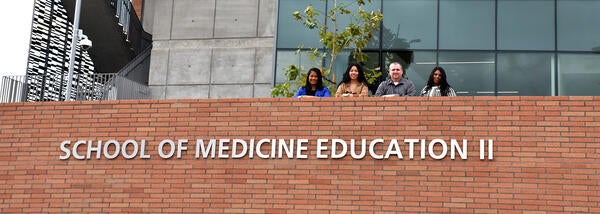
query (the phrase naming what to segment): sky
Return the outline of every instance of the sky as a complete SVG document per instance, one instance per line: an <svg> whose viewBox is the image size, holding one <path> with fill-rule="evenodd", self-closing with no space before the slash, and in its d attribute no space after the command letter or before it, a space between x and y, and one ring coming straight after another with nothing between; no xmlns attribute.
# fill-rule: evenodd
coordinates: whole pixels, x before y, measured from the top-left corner
<svg viewBox="0 0 600 214"><path fill-rule="evenodd" d="M0 33L0 61L2 65L0 69L0 76L9 75L24 75L26 70L26 66L28 54L31 29L31 23L33 11L33 6L34 0L16 0L5 4L4 9L0 14L0 25L4 29L2 33Z"/></svg>

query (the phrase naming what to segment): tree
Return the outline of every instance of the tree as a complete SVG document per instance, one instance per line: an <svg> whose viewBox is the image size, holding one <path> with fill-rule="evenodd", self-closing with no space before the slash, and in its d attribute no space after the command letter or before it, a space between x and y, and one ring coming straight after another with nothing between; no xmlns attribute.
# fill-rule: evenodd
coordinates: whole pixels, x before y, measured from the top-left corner
<svg viewBox="0 0 600 214"><path fill-rule="evenodd" d="M318 33L322 46L322 51L318 48L310 48L308 51L310 55L310 59L318 66L323 68L324 81L333 93L335 93L335 82L331 80L331 70L338 55L342 50L352 47L354 51L352 55L357 62L363 62L367 60L366 54L362 53L362 50L374 36L374 32L378 30L383 17L380 11L371 11L367 12L363 8L367 3L371 4L371 0L333 0L333 6L326 12L325 23L320 20L320 12L314 9L312 5L307 6L304 11L294 11L292 14L297 21L301 22L307 29L318 29ZM285 70L286 79L284 83L275 85L272 91L272 96L278 96L291 97L296 88L303 85L307 75L302 70L304 69L296 65L289 65ZM380 69L373 69L371 70L365 70L367 76L374 77L381 76ZM348 25L342 27L338 26L338 20L343 17L348 17L350 21ZM326 67L321 63L325 57L329 57L329 65ZM355 5L358 10L354 12L348 9L348 8ZM304 48L300 44L297 53L300 53ZM297 86L292 89L292 85Z"/></svg>

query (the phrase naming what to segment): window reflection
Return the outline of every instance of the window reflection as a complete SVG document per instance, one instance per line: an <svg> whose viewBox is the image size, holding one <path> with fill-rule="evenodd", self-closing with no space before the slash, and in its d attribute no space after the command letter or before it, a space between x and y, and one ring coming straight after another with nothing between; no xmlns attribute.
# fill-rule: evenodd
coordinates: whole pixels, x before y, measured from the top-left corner
<svg viewBox="0 0 600 214"><path fill-rule="evenodd" d="M498 95L523 96L541 96L552 95L552 82L551 78L554 70L554 54L548 53L498 53Z"/></svg>
<svg viewBox="0 0 600 214"><path fill-rule="evenodd" d="M559 72L558 78L559 86L559 95L598 95L600 90L600 66L600 55L588 54L559 54L558 62Z"/></svg>
<svg viewBox="0 0 600 214"><path fill-rule="evenodd" d="M345 5L348 10L352 11L352 15L358 16L358 5L356 4L356 0L337 0L338 7L341 5ZM353 17L350 15L338 15L336 23L339 28L346 26L351 22L350 17ZM381 6L379 0L373 0L369 5L366 0L367 4L363 6L363 10L368 11L375 11L380 10ZM371 41L367 44L367 48L379 48L379 35L378 31L374 33L375 35ZM334 4L333 0L328 0L328 6L327 4L328 9L332 8Z"/></svg>
<svg viewBox="0 0 600 214"><path fill-rule="evenodd" d="M554 50L555 39L554 34L554 1L542 0L505 0L503 1L498 1L498 49L511 50Z"/></svg>
<svg viewBox="0 0 600 214"><path fill-rule="evenodd" d="M483 50L494 49L495 17L495 10L494 1L490 0L454 0L452 1L444 0L440 2L440 30L439 35L440 49Z"/></svg>
<svg viewBox="0 0 600 214"><path fill-rule="evenodd" d="M405 73L407 74L407 78L412 81L419 92L424 86L425 86L428 80L430 74L432 70L436 65L436 53L433 51L414 51L414 60L406 70L405 68ZM454 83L448 82L452 85Z"/></svg>
<svg viewBox="0 0 600 214"><path fill-rule="evenodd" d="M598 11L600 11L600 1L594 0L558 0L557 30L558 48L559 51L600 51L600 22L598 18Z"/></svg>
<svg viewBox="0 0 600 214"><path fill-rule="evenodd" d="M559 95L600 95L600 56L592 53L600 53L600 25L596 14L600 9L600 1L592 0L501 0L375 0L373 10L378 10L381 2L386 7L382 9L384 16L381 31L376 33L376 37L364 51L370 56L366 66L375 69L380 67L383 76L374 83L375 87L388 76L387 64L394 61L400 62L405 70L405 77L411 80L418 89L425 84L432 68L438 64L446 69L448 81L460 95L531 95L536 96ZM276 82L282 81L283 69L293 63L303 65L305 69L315 65L305 56L294 55L294 50L299 44L320 46L316 32L309 32L301 24L281 16L306 7L309 2L324 11L325 1L317 0L304 1L288 0L280 0ZM347 65L352 59L349 49L339 55L333 70L336 76L336 82L340 81ZM340 19L340 23L347 23L349 20ZM351 0L340 0L345 3ZM382 47L379 51L379 41Z"/></svg>
<svg viewBox="0 0 600 214"><path fill-rule="evenodd" d="M307 6L311 5L319 12L324 23L325 2L320 0L308 0L304 1L290 0L280 0L279 5L278 23L277 32L277 48L296 48L300 45L307 48L317 48L321 47L321 43L319 42L318 31L317 29L308 30L301 22L295 20L292 14L295 11L303 11Z"/></svg>
<svg viewBox="0 0 600 214"><path fill-rule="evenodd" d="M294 64L301 67L301 73L304 72L313 67L321 67L317 63L319 62L311 61L308 53L304 52L297 54L296 51L286 50L278 50L277 53L277 57L276 70L275 77L276 83L283 83L286 77L284 69L288 67L292 64Z"/></svg>
<svg viewBox="0 0 600 214"><path fill-rule="evenodd" d="M446 71L448 81L453 87L459 96L462 95L495 95L495 90L494 70L495 64L493 52L470 52L439 52L439 65L443 67Z"/></svg>
<svg viewBox="0 0 600 214"><path fill-rule="evenodd" d="M383 36L382 43L384 49L436 49L437 40L437 0L406 0L402 1L392 0L384 0L382 4L386 5L383 9L384 17L382 28L382 32Z"/></svg>

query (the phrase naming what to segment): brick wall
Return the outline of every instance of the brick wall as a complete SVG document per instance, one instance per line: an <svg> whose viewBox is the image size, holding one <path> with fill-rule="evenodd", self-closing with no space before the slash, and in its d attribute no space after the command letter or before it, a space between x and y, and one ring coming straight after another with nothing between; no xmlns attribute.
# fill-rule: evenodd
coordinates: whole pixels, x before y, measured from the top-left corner
<svg viewBox="0 0 600 214"><path fill-rule="evenodd" d="M494 213L543 211L541 213L600 212L600 97L509 97L395 98L324 99L313 101L290 99L228 99L18 103L0 104L0 213L44 212L111 213L131 212L274 213L373 213L421 212L432 213ZM469 153L467 160L444 158L438 161L431 157L408 159L408 144L400 143L404 159L393 157L378 161L369 156L359 160L349 156L339 159L317 159L315 142L318 138L331 139L435 139L466 139ZM305 138L309 140L306 159L265 159L255 158L195 159L193 147L197 138L205 139L218 138ZM123 142L128 139L146 140L148 159L123 157L80 160L75 159L61 160L60 143L67 140L111 140ZM189 151L183 151L181 158L160 158L157 151L158 143L164 139L189 139ZM479 160L479 139L493 139L493 160ZM386 143L376 145L376 151L386 151ZM433 150L439 153L442 149L439 143ZM85 148L77 150L85 155Z"/></svg>

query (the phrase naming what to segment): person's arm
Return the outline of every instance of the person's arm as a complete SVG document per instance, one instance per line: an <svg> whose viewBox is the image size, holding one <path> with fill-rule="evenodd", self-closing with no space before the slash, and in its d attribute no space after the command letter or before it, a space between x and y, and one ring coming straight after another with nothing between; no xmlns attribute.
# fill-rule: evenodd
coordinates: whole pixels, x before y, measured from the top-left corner
<svg viewBox="0 0 600 214"><path fill-rule="evenodd" d="M449 87L448 90L447 96L450 96L448 97L453 96L457 96L457 95L453 88Z"/></svg>
<svg viewBox="0 0 600 214"><path fill-rule="evenodd" d="M342 83L342 85L341 83L337 89L336 94L335 92L335 97L341 97L343 93L343 87L344 83Z"/></svg>
<svg viewBox="0 0 600 214"><path fill-rule="evenodd" d="M369 89L367 84L363 83L361 87L361 90L359 95L357 96L362 97L364 97L362 96L367 97L368 95Z"/></svg>
<svg viewBox="0 0 600 214"><path fill-rule="evenodd" d="M409 82L406 95L409 96L414 96L416 92L416 90L414 84L411 82Z"/></svg>
<svg viewBox="0 0 600 214"><path fill-rule="evenodd" d="M426 92L427 85L425 85L421 91L420 94L420 96L426 96L427 90Z"/></svg>
<svg viewBox="0 0 600 214"><path fill-rule="evenodd" d="M330 91L329 91L327 87L325 87L323 88L324 92L323 97L331 97Z"/></svg>
<svg viewBox="0 0 600 214"><path fill-rule="evenodd" d="M300 87L294 95L294 96L292 97L297 98L301 96L306 94L304 88L302 87Z"/></svg>
<svg viewBox="0 0 600 214"><path fill-rule="evenodd" d="M384 89L385 81L381 83L380 83L376 91L375 96L380 96L384 95L385 91L384 93Z"/></svg>

